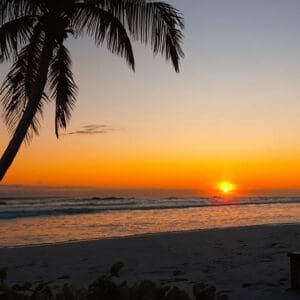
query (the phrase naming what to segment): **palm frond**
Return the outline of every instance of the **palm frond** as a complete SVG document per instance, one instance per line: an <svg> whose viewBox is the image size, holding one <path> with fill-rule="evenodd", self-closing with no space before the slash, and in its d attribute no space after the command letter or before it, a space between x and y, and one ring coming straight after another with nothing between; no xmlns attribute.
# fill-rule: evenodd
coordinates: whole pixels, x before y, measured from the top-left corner
<svg viewBox="0 0 300 300"><path fill-rule="evenodd" d="M28 16L21 17L8 22L4 24L0 27L0 60L9 60L12 56L16 56L19 50L19 48L30 40L33 30L33 28L36 18L32 16L28 15Z"/></svg>
<svg viewBox="0 0 300 300"><path fill-rule="evenodd" d="M0 89L0 93L2 96L2 100L4 119L10 132L13 133L22 116L35 83L37 76L39 57L41 53L42 45L42 40L43 38L39 30L36 31L32 38L30 43L23 48L18 55L17 59L6 77L4 82ZM42 106L44 101L40 101L36 115L32 121L26 136L27 143L32 138L33 134L38 134L39 123L39 119L42 115ZM45 94L43 94L42 100L46 100L47 98Z"/></svg>
<svg viewBox="0 0 300 300"><path fill-rule="evenodd" d="M45 9L44 0L1 0L0 3L0 26L9 21L28 15L37 15L42 11Z"/></svg>
<svg viewBox="0 0 300 300"><path fill-rule="evenodd" d="M134 39L146 44L150 43L153 51L155 55L161 53L167 60L171 60L176 72L179 72L180 64L180 59L184 57L184 53L182 48L184 21L182 14L170 4L163 2L151 2L144 0L87 0L84 1L90 5L94 5L108 11L117 17L121 21L124 26L128 27L129 32Z"/></svg>
<svg viewBox="0 0 300 300"><path fill-rule="evenodd" d="M77 12L73 19L73 23L76 35L79 35L85 32L94 38L96 45L100 47L106 39L108 49L113 53L118 55L124 58L130 67L134 70L135 68L135 63L133 51L131 43L128 35L125 28L119 19L109 12L104 10L99 7L88 5L80 5L79 3Z"/></svg>
<svg viewBox="0 0 300 300"><path fill-rule="evenodd" d="M56 108L55 123L55 132L57 137L59 137L59 129L65 129L69 120L76 101L77 87L74 81L73 76L71 69L72 64L69 53L68 49L63 45L59 45L52 62L50 66L49 83L50 81L50 90L52 91L51 98L55 99Z"/></svg>

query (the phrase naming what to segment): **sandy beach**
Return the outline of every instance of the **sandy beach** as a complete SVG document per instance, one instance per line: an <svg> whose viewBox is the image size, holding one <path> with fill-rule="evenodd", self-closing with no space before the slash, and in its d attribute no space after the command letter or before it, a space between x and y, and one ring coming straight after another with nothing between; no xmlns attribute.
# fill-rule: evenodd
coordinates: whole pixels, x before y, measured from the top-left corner
<svg viewBox="0 0 300 300"><path fill-rule="evenodd" d="M219 291L226 291L231 299L299 299L299 295L285 291L289 286L289 260L286 252L300 250L300 225L275 225L273 226L259 226L206 230L190 232L170 233L114 239L88 241L84 242L17 248L0 248L0 265L8 267L8 281L14 283L27 281L36 282L40 280L53 281L61 284L66 281L81 285L86 284L107 272L113 263L120 260L125 263L125 267L121 273L123 279L129 280L153 279L163 284L170 284L174 282L188 288L195 282L202 282L215 285Z"/></svg>

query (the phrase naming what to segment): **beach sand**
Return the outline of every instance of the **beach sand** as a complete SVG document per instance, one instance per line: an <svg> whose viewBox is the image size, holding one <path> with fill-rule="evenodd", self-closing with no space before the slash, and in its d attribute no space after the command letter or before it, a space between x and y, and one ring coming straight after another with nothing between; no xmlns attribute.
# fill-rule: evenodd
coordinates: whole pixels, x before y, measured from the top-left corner
<svg viewBox="0 0 300 300"><path fill-rule="evenodd" d="M193 282L202 282L215 285L219 291L226 291L231 299L300 299L300 295L285 291L289 286L289 259L286 252L295 251L300 251L300 225L275 225L273 226L259 226L205 230L190 232L170 233L114 239L100 240L73 243L17 248L0 248L0 265L8 267L8 280L12 283L28 281L35 282L42 280L62 283L66 281L81 285L88 283L109 271L111 265L117 261L124 261L125 267L121 273L122 278L128 280L153 279L164 284L170 284L175 283L189 289Z"/></svg>

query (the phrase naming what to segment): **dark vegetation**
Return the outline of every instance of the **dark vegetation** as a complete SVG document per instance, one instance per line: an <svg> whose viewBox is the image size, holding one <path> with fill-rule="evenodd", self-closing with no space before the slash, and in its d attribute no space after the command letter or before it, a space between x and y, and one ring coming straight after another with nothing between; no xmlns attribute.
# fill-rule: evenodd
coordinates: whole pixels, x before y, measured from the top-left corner
<svg viewBox="0 0 300 300"><path fill-rule="evenodd" d="M34 286L30 283L26 282L20 285L18 284L10 286L5 283L7 275L7 268L0 268L0 299L3 300L193 300L228 300L227 296L216 292L215 287L210 286L200 283L193 285L193 296L191 296L184 290L176 286L160 286L153 281L147 280L136 282L130 285L125 281L119 283L116 279L124 265L122 262L117 262L111 267L110 274L101 276L96 280L86 287L79 288L67 283L61 286L52 283L42 282Z"/></svg>
<svg viewBox="0 0 300 300"><path fill-rule="evenodd" d="M24 141L29 141L34 135L38 134L44 106L51 101L55 103L55 133L58 138L61 130L65 130L70 120L72 111L75 106L78 89L73 77L71 56L66 45L67 39L88 36L94 40L96 46L106 45L110 52L125 59L131 69L135 71L135 60L132 41L138 41L145 45L150 45L154 55L160 54L164 56L167 61L171 61L175 71L179 72L181 59L185 56L182 47L184 23L183 15L174 7L166 2L141 0L62 0L56 1L50 0L0 0L0 62L13 62L12 66L0 89L4 120L12 136L10 141L0 160L0 182L14 159Z"/></svg>

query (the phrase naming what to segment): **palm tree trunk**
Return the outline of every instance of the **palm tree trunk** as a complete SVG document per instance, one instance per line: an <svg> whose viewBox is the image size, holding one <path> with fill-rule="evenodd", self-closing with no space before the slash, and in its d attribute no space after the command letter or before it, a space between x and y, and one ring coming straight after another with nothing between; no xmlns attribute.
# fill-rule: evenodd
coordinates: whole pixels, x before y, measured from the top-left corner
<svg viewBox="0 0 300 300"><path fill-rule="evenodd" d="M25 137L29 127L37 111L47 80L49 66L52 56L54 45L54 38L50 35L46 35L40 59L40 63L37 75L37 79L29 97L28 103L18 125L17 126L12 138L9 143L0 160L0 181L2 180L13 161L20 148L23 141Z"/></svg>

